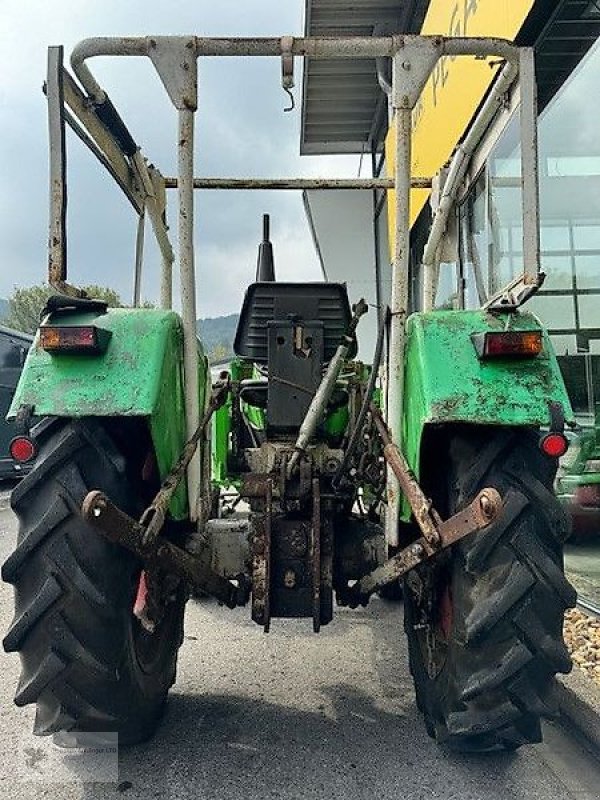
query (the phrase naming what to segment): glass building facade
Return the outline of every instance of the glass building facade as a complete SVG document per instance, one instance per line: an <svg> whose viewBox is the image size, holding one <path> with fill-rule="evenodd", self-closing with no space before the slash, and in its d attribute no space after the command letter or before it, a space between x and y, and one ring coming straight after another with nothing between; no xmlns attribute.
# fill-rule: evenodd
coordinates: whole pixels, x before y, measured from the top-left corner
<svg viewBox="0 0 600 800"><path fill-rule="evenodd" d="M596 98L600 72L600 42L596 42L579 66L545 109L539 120L541 226L542 268L546 276L543 287L526 305L526 309L534 312L548 329L565 375L576 411L591 416L596 402L600 401L600 125ZM480 172L473 180L458 215L458 264L442 264L436 302L437 307L477 307L523 272L522 234L521 221L522 215L518 108L492 147Z"/></svg>

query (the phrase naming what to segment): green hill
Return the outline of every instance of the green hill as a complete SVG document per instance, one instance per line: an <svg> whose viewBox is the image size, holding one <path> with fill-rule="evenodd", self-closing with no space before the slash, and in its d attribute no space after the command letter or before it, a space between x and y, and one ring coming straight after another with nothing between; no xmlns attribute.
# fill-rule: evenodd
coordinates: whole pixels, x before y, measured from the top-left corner
<svg viewBox="0 0 600 800"><path fill-rule="evenodd" d="M225 316L201 319L197 321L197 327L198 333L211 362L225 360L233 355L233 342L239 317L238 313Z"/></svg>
<svg viewBox="0 0 600 800"><path fill-rule="evenodd" d="M197 320L197 329L202 342L210 360L214 362L227 359L233 355L233 342L239 317L237 314ZM8 313L9 309L9 302L5 299L0 297L0 325Z"/></svg>

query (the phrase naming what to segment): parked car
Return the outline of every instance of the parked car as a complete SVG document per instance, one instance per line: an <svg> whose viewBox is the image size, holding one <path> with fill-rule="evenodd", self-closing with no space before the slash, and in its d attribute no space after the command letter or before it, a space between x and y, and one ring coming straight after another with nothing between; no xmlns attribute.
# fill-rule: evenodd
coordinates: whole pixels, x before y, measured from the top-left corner
<svg viewBox="0 0 600 800"><path fill-rule="evenodd" d="M31 467L26 464L19 464L12 459L9 448L11 442L17 433L14 421L6 421L6 415L10 406L22 369L27 353L33 340L32 336L0 326L0 479L19 477L26 473Z"/></svg>
<svg viewBox="0 0 600 800"><path fill-rule="evenodd" d="M558 498L570 514L572 521L572 539L576 540L600 535L600 441L598 435L598 426L585 428L570 437L571 443L568 452L561 462L556 482L556 490Z"/></svg>
<svg viewBox="0 0 600 800"><path fill-rule="evenodd" d="M600 536L600 402L596 402L600 397L600 354L579 354L571 356L562 356L558 358L580 429L569 436L571 446L561 461L556 481L556 494L572 518L572 539L576 541Z"/></svg>

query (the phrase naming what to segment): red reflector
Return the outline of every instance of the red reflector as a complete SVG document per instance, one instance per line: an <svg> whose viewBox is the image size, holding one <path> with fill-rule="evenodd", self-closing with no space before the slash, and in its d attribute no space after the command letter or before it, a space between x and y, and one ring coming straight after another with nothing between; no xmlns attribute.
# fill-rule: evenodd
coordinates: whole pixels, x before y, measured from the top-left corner
<svg viewBox="0 0 600 800"><path fill-rule="evenodd" d="M23 463L31 460L35 455L35 446L31 440L24 436L17 436L10 442L9 451L12 458L19 463Z"/></svg>
<svg viewBox="0 0 600 800"><path fill-rule="evenodd" d="M569 445L568 439L562 433L548 433L540 440L540 447L543 453L548 456L554 458L559 458L565 454Z"/></svg>
<svg viewBox="0 0 600 800"><path fill-rule="evenodd" d="M489 357L517 356L526 357L534 357L540 354L543 348L542 335L541 331L505 331L505 332L485 333L484 347L482 355Z"/></svg>

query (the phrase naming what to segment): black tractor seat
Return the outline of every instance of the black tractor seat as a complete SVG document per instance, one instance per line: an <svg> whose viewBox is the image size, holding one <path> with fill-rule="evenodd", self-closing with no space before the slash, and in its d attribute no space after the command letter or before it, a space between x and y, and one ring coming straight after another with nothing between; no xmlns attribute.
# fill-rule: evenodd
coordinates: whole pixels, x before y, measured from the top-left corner
<svg viewBox="0 0 600 800"><path fill-rule="evenodd" d="M234 351L237 356L261 365L268 365L268 379L242 382L240 397L244 402L266 409L267 423L267 436L276 438L295 434L302 423L321 380L325 366L333 357L351 322L351 311L345 284L330 283L281 283L266 281L250 285L245 296L234 342ZM347 402L346 392L338 392L328 407L328 412ZM357 349L355 340L348 357L356 356Z"/></svg>
<svg viewBox="0 0 600 800"><path fill-rule="evenodd" d="M351 321L351 311L345 284L319 282L303 283L258 282L250 285L246 291L234 341L233 351L237 356L261 364L268 364L268 323L276 321L318 322L323 323L323 363L329 363ZM348 358L356 357L357 347L355 341Z"/></svg>

